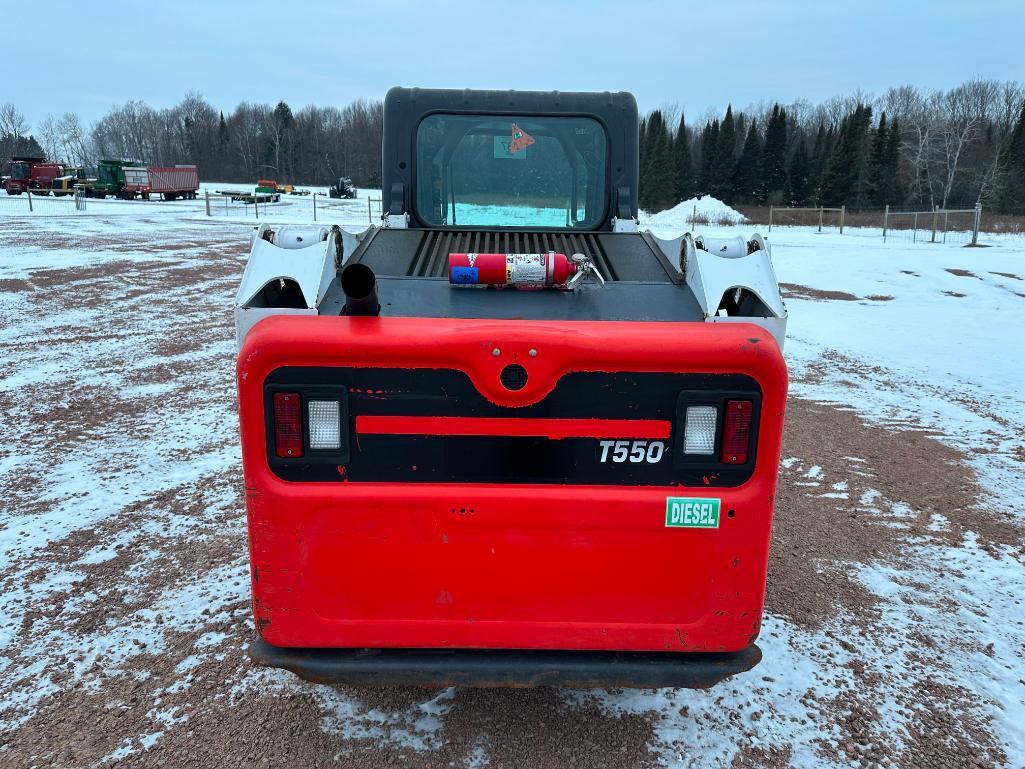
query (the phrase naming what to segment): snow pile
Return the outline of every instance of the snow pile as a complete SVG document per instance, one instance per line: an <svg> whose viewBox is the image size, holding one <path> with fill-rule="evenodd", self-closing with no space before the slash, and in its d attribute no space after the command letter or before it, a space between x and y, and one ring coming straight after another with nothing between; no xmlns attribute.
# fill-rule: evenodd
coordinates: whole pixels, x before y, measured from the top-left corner
<svg viewBox="0 0 1025 769"><path fill-rule="evenodd" d="M695 218L699 225L712 224L725 224L736 225L746 222L746 217L722 201L710 195L685 200L667 210L652 214L642 211L639 218L643 226L685 230L692 228Z"/></svg>

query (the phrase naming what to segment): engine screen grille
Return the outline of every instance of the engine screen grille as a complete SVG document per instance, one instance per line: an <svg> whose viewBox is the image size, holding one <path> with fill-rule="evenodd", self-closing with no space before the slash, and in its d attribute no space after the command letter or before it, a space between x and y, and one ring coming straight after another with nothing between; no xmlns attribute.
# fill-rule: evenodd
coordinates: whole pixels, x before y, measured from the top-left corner
<svg viewBox="0 0 1025 769"><path fill-rule="evenodd" d="M606 280L618 280L599 241L593 233L566 233L503 231L428 230L418 246L406 274L411 277L447 277L448 255L452 253L539 253L553 251L571 256L580 252L593 262Z"/></svg>

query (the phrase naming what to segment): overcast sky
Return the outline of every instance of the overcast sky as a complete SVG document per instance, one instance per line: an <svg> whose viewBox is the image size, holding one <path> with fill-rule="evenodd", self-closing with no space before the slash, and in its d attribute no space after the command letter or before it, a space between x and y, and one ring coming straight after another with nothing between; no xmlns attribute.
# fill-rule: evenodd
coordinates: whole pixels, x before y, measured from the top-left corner
<svg viewBox="0 0 1025 769"><path fill-rule="evenodd" d="M158 108L175 104L192 89L226 113L242 100L271 103L283 100L296 109L308 104L341 106L355 97L381 98L390 86L633 91L643 111L676 101L695 117L730 102L741 107L765 100L823 99L860 90L877 94L891 86L909 83L925 88L947 88L973 76L1025 80L1025 0L933 0L929 2L725 1L652 2L631 0L615 2L443 2L290 0L119 2L2 0L5 66L0 82L0 103L13 100L34 127L50 113L76 110L88 124L128 99L140 99ZM39 24L50 31L39 35L28 31Z"/></svg>

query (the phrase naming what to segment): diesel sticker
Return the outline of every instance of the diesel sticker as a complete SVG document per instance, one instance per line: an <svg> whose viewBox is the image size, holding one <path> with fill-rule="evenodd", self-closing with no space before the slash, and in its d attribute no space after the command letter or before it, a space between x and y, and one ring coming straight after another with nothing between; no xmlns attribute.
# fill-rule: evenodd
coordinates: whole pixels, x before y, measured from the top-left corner
<svg viewBox="0 0 1025 769"><path fill-rule="evenodd" d="M693 498L667 497L665 525L669 527L719 528L720 498Z"/></svg>

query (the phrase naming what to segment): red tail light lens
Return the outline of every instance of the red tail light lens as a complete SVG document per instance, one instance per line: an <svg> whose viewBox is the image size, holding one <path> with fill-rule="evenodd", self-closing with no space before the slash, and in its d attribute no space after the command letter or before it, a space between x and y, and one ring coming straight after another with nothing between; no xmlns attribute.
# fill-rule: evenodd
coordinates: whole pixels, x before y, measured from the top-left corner
<svg viewBox="0 0 1025 769"><path fill-rule="evenodd" d="M753 413L753 402L745 400L730 400L726 402L721 450L720 461L727 464L742 464L747 463L750 440L750 432Z"/></svg>
<svg viewBox="0 0 1025 769"><path fill-rule="evenodd" d="M274 430L275 434L275 453L277 457L286 458L302 457L303 450L300 397L298 393L274 393L273 398Z"/></svg>

